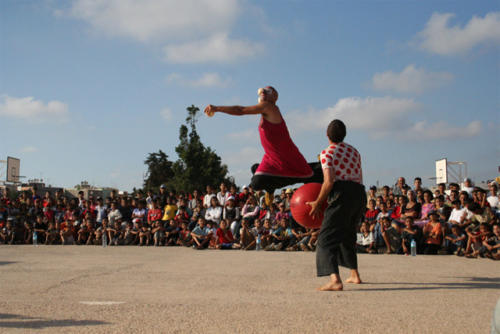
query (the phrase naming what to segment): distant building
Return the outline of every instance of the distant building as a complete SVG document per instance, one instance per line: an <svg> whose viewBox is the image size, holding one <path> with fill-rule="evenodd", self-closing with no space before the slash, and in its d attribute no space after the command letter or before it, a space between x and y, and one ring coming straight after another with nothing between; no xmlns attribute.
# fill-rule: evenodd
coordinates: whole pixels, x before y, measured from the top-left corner
<svg viewBox="0 0 500 334"><path fill-rule="evenodd" d="M118 189L113 188L109 187L98 187L90 185L87 181L83 181L78 185L73 188L65 189L65 193L73 197L77 197L79 192L83 191L85 200L91 196L95 198L100 197L104 198L109 197L112 191L116 191L118 194Z"/></svg>

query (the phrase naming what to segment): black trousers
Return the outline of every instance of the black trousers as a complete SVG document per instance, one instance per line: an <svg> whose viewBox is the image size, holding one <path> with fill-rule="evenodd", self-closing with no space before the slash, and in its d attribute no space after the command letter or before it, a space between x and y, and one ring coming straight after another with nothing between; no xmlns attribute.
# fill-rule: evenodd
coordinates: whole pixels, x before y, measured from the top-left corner
<svg viewBox="0 0 500 334"><path fill-rule="evenodd" d="M325 211L324 217L318 238L316 254L317 276L326 276L339 273L339 265L352 269L357 269L356 242L356 228L365 213L367 199L364 186L358 183L350 181L336 181L328 197L328 205Z"/></svg>
<svg viewBox="0 0 500 334"><path fill-rule="evenodd" d="M250 185L254 190L264 190L267 192L274 193L275 189L282 188L286 186L291 185L298 183L309 183L313 182L318 183L323 183L323 174L320 162L307 163L313 171L313 176L306 178L289 177L285 177L266 175L255 175L255 172L260 164L254 164L251 168L252 174L253 174Z"/></svg>

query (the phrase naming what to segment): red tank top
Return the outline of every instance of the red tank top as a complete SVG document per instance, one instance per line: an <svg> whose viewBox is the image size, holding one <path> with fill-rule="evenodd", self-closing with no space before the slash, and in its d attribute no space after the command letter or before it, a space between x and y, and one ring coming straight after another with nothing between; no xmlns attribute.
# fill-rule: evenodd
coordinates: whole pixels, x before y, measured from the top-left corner
<svg viewBox="0 0 500 334"><path fill-rule="evenodd" d="M285 122L283 117L281 122L277 124L272 123L261 117L259 128L259 132L261 143L265 153L261 162L255 173L257 175L261 174L286 177L293 177L306 178L311 177L313 173L303 156L293 142L290 136Z"/></svg>

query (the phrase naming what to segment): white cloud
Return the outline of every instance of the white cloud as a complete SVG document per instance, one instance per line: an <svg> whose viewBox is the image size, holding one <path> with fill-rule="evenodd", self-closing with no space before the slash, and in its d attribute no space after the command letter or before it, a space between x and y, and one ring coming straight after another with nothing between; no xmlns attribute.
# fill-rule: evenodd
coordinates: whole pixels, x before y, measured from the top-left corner
<svg viewBox="0 0 500 334"><path fill-rule="evenodd" d="M451 125L443 121L429 123L425 121L411 121L415 114L420 113L421 107L414 99L386 97L369 97L365 98L355 97L342 98L332 107L320 110L312 109L306 112L293 112L286 116L287 122L292 131L312 131L325 130L327 124L334 119L342 119L349 130L361 130L374 138L379 138L387 136L404 139L429 140L448 138L466 138L478 135L481 131L481 122L475 120L464 127Z"/></svg>
<svg viewBox="0 0 500 334"><path fill-rule="evenodd" d="M448 25L449 22L455 15L451 13L434 13L426 24L425 28L417 34L415 42L421 48L431 53L435 53L441 55L451 55L466 52L479 45L492 45L500 43L500 12L490 12L483 17L473 16L467 24L463 27L457 25L453 26Z"/></svg>
<svg viewBox="0 0 500 334"><path fill-rule="evenodd" d="M198 37L200 35L208 36L214 33L229 30L241 11L240 1L236 0L110 0L75 0L68 12L69 15L87 22L98 32L113 36L120 36L127 37L144 42L152 40L175 40L182 38Z"/></svg>
<svg viewBox="0 0 500 334"><path fill-rule="evenodd" d="M386 97L368 97L366 98L354 97L341 98L333 107L331 107L321 110L310 110L304 113L298 112L294 112L287 116L287 121L293 129L302 130L324 130L325 126L333 119L340 119L344 121L349 129L357 129L366 130L374 134L382 134L392 129L410 125L407 116L410 112L419 111L419 106L413 99Z"/></svg>
<svg viewBox="0 0 500 334"><path fill-rule="evenodd" d="M38 151L38 149L34 146L25 146L21 148L21 152L24 153L33 153Z"/></svg>
<svg viewBox="0 0 500 334"><path fill-rule="evenodd" d="M263 52L264 48L262 44L243 40L230 39L227 33L218 33L209 37L195 41L176 44L171 44L164 47L165 61L173 63L199 63L214 62L219 63L230 62L234 62L253 57Z"/></svg>
<svg viewBox="0 0 500 334"><path fill-rule="evenodd" d="M24 119L31 121L56 120L62 121L66 120L68 113L68 107L65 103L55 100L45 103L39 100L35 100L34 97L22 97L24 98L11 97L7 95L0 96L0 116Z"/></svg>
<svg viewBox="0 0 500 334"><path fill-rule="evenodd" d="M183 86L186 86L198 88L210 88L219 87L223 88L229 86L232 80L228 77L224 78L219 75L220 74L213 72L202 74L199 78L190 80L186 78L182 75L175 73L170 74L167 78L167 82L179 84Z"/></svg>
<svg viewBox="0 0 500 334"><path fill-rule="evenodd" d="M172 119L173 114L170 108L166 107L167 108L163 108L160 113L161 116L164 120L169 121Z"/></svg>
<svg viewBox="0 0 500 334"><path fill-rule="evenodd" d="M464 127L455 126L451 125L444 121L441 121L429 124L425 121L421 121L416 123L409 129L404 134L410 138L415 139L428 140L450 138L458 139L459 138L467 138L476 136L481 133L482 126L480 121L473 121Z"/></svg>
<svg viewBox="0 0 500 334"><path fill-rule="evenodd" d="M406 67L402 72L396 73L389 71L375 74L372 79L372 85L375 90L384 91L394 91L400 93L419 93L442 86L448 83L453 79L453 74L446 72L429 72L422 68L418 68L412 64Z"/></svg>

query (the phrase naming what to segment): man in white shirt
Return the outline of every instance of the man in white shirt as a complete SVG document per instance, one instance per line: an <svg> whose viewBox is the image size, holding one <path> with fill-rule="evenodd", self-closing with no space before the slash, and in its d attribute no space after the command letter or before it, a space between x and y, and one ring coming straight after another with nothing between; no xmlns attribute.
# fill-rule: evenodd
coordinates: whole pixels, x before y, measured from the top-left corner
<svg viewBox="0 0 500 334"><path fill-rule="evenodd" d="M225 205L227 200L231 195L227 190L226 184L222 183L220 185L220 190L217 194L217 198L219 202L219 203L223 208Z"/></svg>
<svg viewBox="0 0 500 334"><path fill-rule="evenodd" d="M472 198L472 193L474 189L472 182L470 178L466 178L464 181L461 191L465 191L469 194L469 198Z"/></svg>
<svg viewBox="0 0 500 334"><path fill-rule="evenodd" d="M489 184L490 196L487 197L487 200L490 206L493 211L496 211L500 209L500 203L498 195L498 187L496 183L493 182Z"/></svg>
<svg viewBox="0 0 500 334"><path fill-rule="evenodd" d="M453 207L448 222L450 225L459 225L463 224L464 220L465 219L467 214L466 210L468 209L464 208L461 208L460 205L461 205L459 200L454 200L452 203Z"/></svg>
<svg viewBox="0 0 500 334"><path fill-rule="evenodd" d="M212 187L209 185L207 185L206 189L207 193L203 198L203 206L205 209L209 207L210 207L211 201L212 198L217 196L214 193Z"/></svg>

